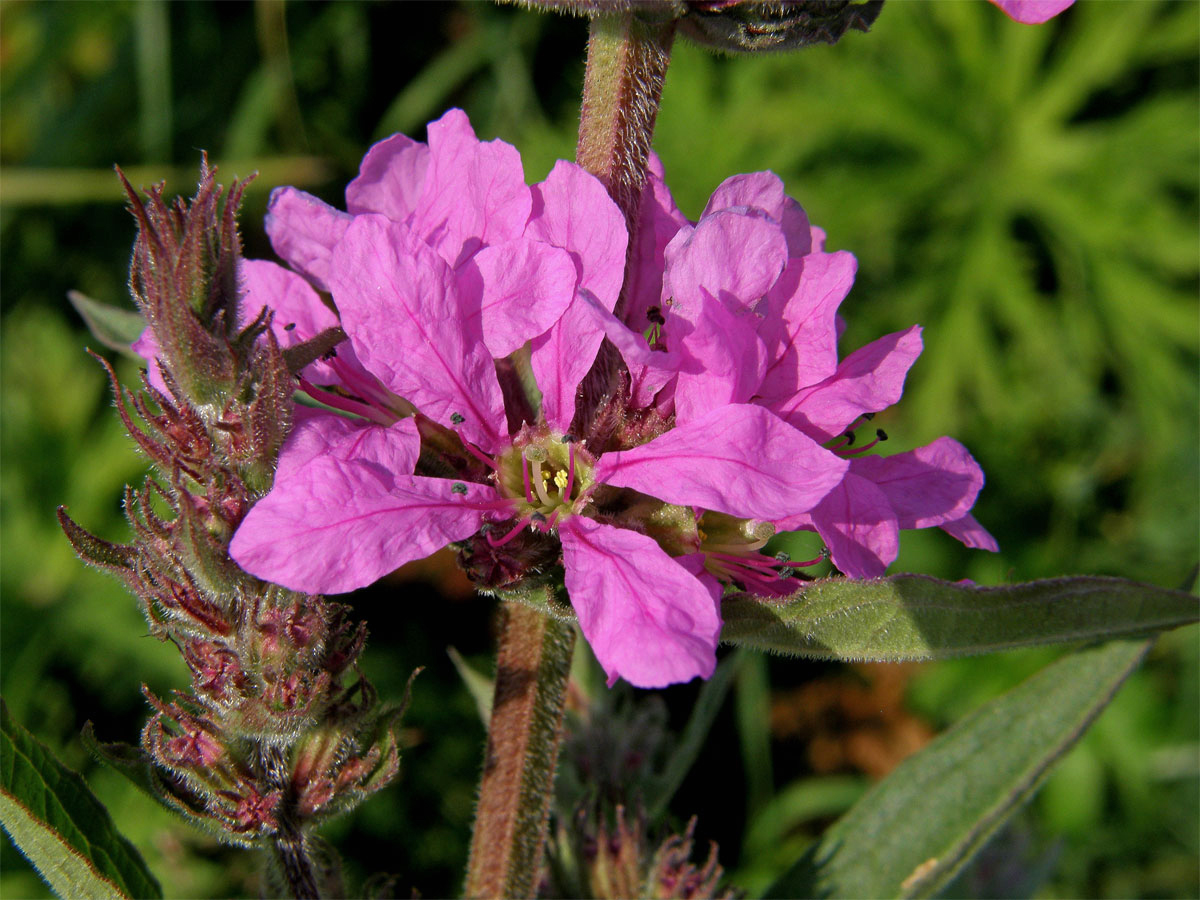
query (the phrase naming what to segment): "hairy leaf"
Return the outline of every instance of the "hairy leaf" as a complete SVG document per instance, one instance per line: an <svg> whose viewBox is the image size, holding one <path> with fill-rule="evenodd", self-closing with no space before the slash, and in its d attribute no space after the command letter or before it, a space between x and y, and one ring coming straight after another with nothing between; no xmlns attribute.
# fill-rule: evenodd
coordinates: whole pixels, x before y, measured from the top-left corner
<svg viewBox="0 0 1200 900"><path fill-rule="evenodd" d="M1048 579L1001 587L968 586L914 574L866 581L839 579L814 582L793 596L776 600L740 594L724 598L722 641L763 650L824 659L888 661L940 659L1036 645L1144 635L1194 622L1200 617L1200 600L1186 593L1117 578L1082 576Z"/></svg>
<svg viewBox="0 0 1200 900"><path fill-rule="evenodd" d="M108 813L80 776L60 764L43 745L10 718L6 705L0 703L0 822L13 841L57 894L65 898L157 898L162 896L159 885L132 844L117 831Z"/></svg>
<svg viewBox="0 0 1200 900"><path fill-rule="evenodd" d="M129 356L140 361L141 359L131 348L132 343L137 340L146 326L145 320L140 313L97 301L77 291L71 290L67 295L69 300L86 324L93 336L105 346Z"/></svg>
<svg viewBox="0 0 1200 900"><path fill-rule="evenodd" d="M1086 649L1056 661L1004 695L971 714L921 752L905 761L842 818L766 893L771 897L928 897L944 886L1019 806L1031 796L1057 760L1078 740L1145 655L1150 642L1120 641Z"/></svg>

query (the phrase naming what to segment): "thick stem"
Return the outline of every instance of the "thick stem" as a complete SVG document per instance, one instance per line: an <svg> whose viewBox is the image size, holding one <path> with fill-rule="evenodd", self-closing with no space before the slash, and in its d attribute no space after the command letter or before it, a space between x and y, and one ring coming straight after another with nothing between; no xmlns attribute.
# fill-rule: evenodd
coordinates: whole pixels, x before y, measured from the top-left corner
<svg viewBox="0 0 1200 900"><path fill-rule="evenodd" d="M652 24L631 12L597 15L591 20L577 156L577 163L602 181L623 213L630 228L630 248L634 243L641 192L645 179L646 165L676 25L674 19Z"/></svg>
<svg viewBox="0 0 1200 900"><path fill-rule="evenodd" d="M518 603L505 604L493 705L467 875L466 895L474 898L531 897L536 894L555 775L567 681L574 639L573 626Z"/></svg>
<svg viewBox="0 0 1200 900"><path fill-rule="evenodd" d="M271 851L278 868L278 873L286 885L290 896L299 900L314 900L321 897L318 872L311 858L305 834L296 822L288 805L286 793L288 782L288 768L282 749L274 745L262 744L258 747L259 765L268 787L285 791L285 801L278 817L278 830L271 838Z"/></svg>

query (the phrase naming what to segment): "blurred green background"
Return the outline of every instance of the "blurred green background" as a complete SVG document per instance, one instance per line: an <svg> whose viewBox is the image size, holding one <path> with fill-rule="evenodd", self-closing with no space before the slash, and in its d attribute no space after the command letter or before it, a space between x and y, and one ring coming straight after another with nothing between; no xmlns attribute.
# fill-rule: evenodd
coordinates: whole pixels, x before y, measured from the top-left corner
<svg viewBox="0 0 1200 900"><path fill-rule="evenodd" d="M718 182L734 172L774 169L836 247L857 254L859 279L845 305L846 349L920 321L927 343L900 405L879 418L900 451L948 433L968 444L989 476L975 513L1002 543L1000 555L967 552L941 533L906 533L896 569L995 583L1066 573L1108 573L1179 587L1197 562L1200 242L1200 3L1081 2L1045 27L1016 26L986 2L890 2L871 33L784 57L720 58L681 44L670 68L654 144L680 207L694 217ZM110 166L120 162L136 185L166 179L170 193L191 193L202 147L229 177L258 171L242 215L248 256L271 256L260 225L269 188L294 183L336 204L370 142L400 129L422 140L425 122L455 104L467 110L481 138L501 137L520 148L531 183L573 152L587 23L479 3L6 2L0 3L0 302L3 314L0 407L0 575L2 691L14 715L88 779L173 896L256 896L255 862L179 825L86 756L77 734L92 719L102 740L134 740L148 715L138 687L184 687L186 671L171 648L150 639L132 600L112 581L77 564L53 517L57 504L104 537L125 538L119 491L144 470L113 414L103 372L82 352L90 339L64 297L70 288L123 305L133 228ZM699 812L698 838L719 840L722 862L747 888L760 888L864 788L932 734L1042 665L1054 652L1023 652L923 667L854 667L749 659L695 770L671 806L677 822ZM1195 627L1168 635L1031 806L951 891L959 896L1190 897L1200 895L1200 658ZM408 718L401 780L327 834L350 854L350 880L384 869L428 897L458 890L484 732L444 648L451 645L486 670L493 610L434 564L360 593L354 602L373 630L363 667L385 697L398 698L410 669L425 665ZM6 897L46 896L45 889L5 840L0 891ZM684 721L697 687L665 691L671 725Z"/></svg>

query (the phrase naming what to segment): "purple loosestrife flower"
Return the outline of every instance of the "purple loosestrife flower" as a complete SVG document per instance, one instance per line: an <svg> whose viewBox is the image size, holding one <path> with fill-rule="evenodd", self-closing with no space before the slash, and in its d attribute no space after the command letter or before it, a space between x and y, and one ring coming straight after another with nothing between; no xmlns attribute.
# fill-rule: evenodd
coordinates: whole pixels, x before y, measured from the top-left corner
<svg viewBox="0 0 1200 900"><path fill-rule="evenodd" d="M640 360L638 394L672 374L673 355L657 353L613 316L623 277L627 239L623 218L598 181L571 163L559 162L544 183L527 187L515 149L501 142L479 143L461 111L452 111L430 126L428 147L398 135L373 147L347 191L348 214L288 188L274 195L267 222L274 247L295 269L270 283L247 270L248 307L284 285L318 303L317 289L330 292L348 338L322 373L305 374L302 383L311 394L362 418L305 409L281 453L272 491L252 508L231 542L231 554L248 572L295 589L326 592L350 591L454 541L482 588L517 589L531 580L561 577L585 636L610 677L649 688L712 674L720 628L721 581L778 579L777 562L756 553L774 531L766 522L804 515L842 482L850 464L761 404L731 401L678 418L637 400L630 375L612 366L617 356L599 348L607 335Z"/></svg>
<svg viewBox="0 0 1200 900"><path fill-rule="evenodd" d="M946 436L915 450L886 457L862 455L879 441L854 448L854 429L900 399L906 373L922 349L919 325L876 340L838 362L839 306L852 286L856 264L849 252L824 252L824 233L810 225L800 205L786 195L779 177L767 172L732 177L716 189L696 226L684 223L653 167L643 203L643 233L634 260L634 295L625 319L635 331L609 323L610 336L623 348L635 381L656 392L641 399L673 413L677 430L685 430L697 421L719 419L723 410L760 409L825 446L848 463L843 479L814 508L794 515L772 515L768 504L758 504L756 514L781 530L814 529L826 543L836 567L851 577L880 577L898 554L898 530L939 526L968 546L996 551L996 542L969 513L985 479L978 465L962 445ZM648 469L631 468L613 482L641 490L651 489L653 476ZM650 352L634 338L644 328L651 340ZM720 555L712 555L709 570L719 569ZM771 586L746 582L750 591Z"/></svg>

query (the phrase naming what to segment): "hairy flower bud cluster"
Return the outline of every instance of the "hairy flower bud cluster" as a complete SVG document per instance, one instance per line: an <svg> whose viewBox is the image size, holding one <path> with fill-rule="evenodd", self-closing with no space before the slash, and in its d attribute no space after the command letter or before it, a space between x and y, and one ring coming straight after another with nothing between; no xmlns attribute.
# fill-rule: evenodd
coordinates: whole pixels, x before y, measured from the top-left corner
<svg viewBox="0 0 1200 900"><path fill-rule="evenodd" d="M401 711L380 709L374 691L354 665L366 639L365 625L352 623L343 604L265 583L241 570L228 554L229 542L256 498L269 488L279 449L291 425L295 371L313 361L323 340L284 347L272 330L273 312L262 308L246 317L236 216L243 183L224 194L206 163L195 199L167 204L158 185L143 199L125 182L139 230L131 271L132 292L150 326L138 345L152 355L143 393L123 388L106 362L120 417L155 470L140 490L126 488L125 509L135 540L126 545L101 541L59 511L65 534L83 560L115 575L138 597L153 634L178 646L191 674L191 692L168 701L146 694L155 712L142 734L142 750L164 802L233 843L273 845L294 894L319 876L303 870L311 826L350 807L391 780L400 763L394 727Z"/></svg>
<svg viewBox="0 0 1200 900"><path fill-rule="evenodd" d="M711 842L705 863L698 866L692 862L696 817L690 820L683 834L670 834L656 848L650 841L644 816L638 812L630 817L624 807L617 805L610 825L602 814L590 814L581 809L573 822L560 824L552 838L551 853L556 861L541 896L562 897L585 896L610 900L632 897L654 898L658 900L713 900L738 897L736 891L721 888L724 870L718 863L717 846Z"/></svg>

